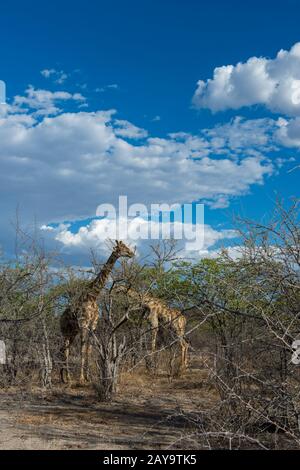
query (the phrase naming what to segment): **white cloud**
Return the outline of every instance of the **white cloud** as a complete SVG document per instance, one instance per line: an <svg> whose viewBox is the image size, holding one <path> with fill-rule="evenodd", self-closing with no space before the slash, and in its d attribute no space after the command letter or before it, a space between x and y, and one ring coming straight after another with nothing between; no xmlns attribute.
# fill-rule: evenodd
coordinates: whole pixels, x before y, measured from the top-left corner
<svg viewBox="0 0 300 470"><path fill-rule="evenodd" d="M118 90L120 88L118 84L114 83L113 84L109 84L102 87L97 87L95 90L95 92L100 93L102 93L110 89L113 90Z"/></svg>
<svg viewBox="0 0 300 470"><path fill-rule="evenodd" d="M181 203L202 199L211 204L227 205L231 197L248 193L252 184L262 184L265 177L274 171L271 162L252 148L253 138L244 139L240 145L237 137L224 141L222 128L196 136L187 134L183 137L176 134L168 138L149 138L136 145L119 136L120 128L113 118L115 110L104 112L87 112L65 113L52 117L45 117L38 122L29 114L6 114L0 120L0 158L1 170L0 179L2 196L13 205L21 201L46 220L79 217L93 214L98 204L105 202L115 203L119 194L127 194L131 202L152 203L156 202Z"/></svg>
<svg viewBox="0 0 300 470"><path fill-rule="evenodd" d="M85 98L79 93L72 94L68 92L64 91L57 91L53 92L46 90L40 89L36 89L30 85L25 91L25 96L18 95L14 97L13 105L18 108L22 108L23 107L35 110L36 115L53 115L57 114L62 110L56 104L63 101L71 101L84 102Z"/></svg>
<svg viewBox="0 0 300 470"><path fill-rule="evenodd" d="M41 75L48 79L48 78L52 77L55 78L55 83L59 84L63 84L65 82L69 75L65 72L62 70L59 71L53 68L49 69L44 69L40 71Z"/></svg>
<svg viewBox="0 0 300 470"><path fill-rule="evenodd" d="M53 69L44 69L40 71L41 75L42 75L46 78L48 78L52 75L56 73L56 70L52 68Z"/></svg>
<svg viewBox="0 0 300 470"><path fill-rule="evenodd" d="M251 57L244 63L241 62L235 65L228 65L215 68L212 79L198 81L197 88L193 98L193 103L196 108L209 108L214 112L229 109L236 109L246 106L250 106L258 104L264 105L273 112L283 113L290 116L300 116L300 42L294 45L289 51L284 50L280 50L274 59Z"/></svg>
<svg viewBox="0 0 300 470"><path fill-rule="evenodd" d="M114 125L115 123L115 134L120 137L136 139L139 139L144 138L148 136L148 132L144 129L138 127L134 125L126 120L115 120Z"/></svg>
<svg viewBox="0 0 300 470"><path fill-rule="evenodd" d="M48 233L63 245L65 250L69 252L80 252L81 250L89 248L104 251L107 245L105 241L109 238L112 239L116 238L117 226L124 230L128 226L128 236L122 239L130 246L136 246L139 252L144 252L154 242L150 238L146 238L146 235L151 233L151 227L161 236L164 224L155 221L150 222L141 217L136 217L129 222L125 219L118 219L114 220L106 218L93 220L88 224L81 227L75 232L70 229L70 224L61 224L55 228L51 226L43 226L42 230ZM237 233L233 230L222 230L218 231L207 225L176 222L171 225L171 234L176 224L177 233L185 234L186 238L178 239L178 249L182 250L181 256L188 257L194 257L205 256L209 253L209 249L219 241L237 238ZM186 249L186 242L194 241L196 232L203 232L204 236L203 241L199 238L192 251ZM144 238L140 237L139 234L144 234Z"/></svg>
<svg viewBox="0 0 300 470"><path fill-rule="evenodd" d="M226 153L230 151L237 154L246 152L250 155L254 155L262 152L266 153L277 149L273 136L276 132L279 126L279 122L269 118L247 120L238 115L228 123L222 125L218 125L211 129L205 130L204 133L209 138L212 145L217 153Z"/></svg>
<svg viewBox="0 0 300 470"><path fill-rule="evenodd" d="M60 72L58 77L56 81L56 83L61 84L63 84L68 77L68 75L66 73L62 72Z"/></svg>
<svg viewBox="0 0 300 470"><path fill-rule="evenodd" d="M170 204L202 200L212 207L219 208L228 206L231 198L249 193L253 185L263 184L266 177L274 172L274 164L263 153L276 148L271 136L279 129L274 120L258 120L248 121L238 118L226 125L203 131L196 135L185 133L175 133L165 138L148 137L146 131L127 121L115 119L115 110L92 112L60 112L55 103L70 101L82 104L85 99L79 94L71 94L67 92L50 92L29 87L24 98L18 95L12 104L0 108L0 222L3 228L2 238L7 226L7 220L12 218L18 203L24 220L30 221L35 215L40 223L48 224L52 221L74 220L94 215L98 205L105 202L116 204L120 195L128 195L129 203L138 202L147 204L164 202ZM139 138L138 142L128 141L127 138Z"/></svg>
<svg viewBox="0 0 300 470"><path fill-rule="evenodd" d="M297 118L289 120L283 119L279 119L278 122L279 128L276 133L277 140L283 145L287 147L293 147L300 148L300 118Z"/></svg>
<svg viewBox="0 0 300 470"><path fill-rule="evenodd" d="M83 90L87 90L88 86L87 83L76 83L76 86L82 89Z"/></svg>
<svg viewBox="0 0 300 470"><path fill-rule="evenodd" d="M232 245L234 246L229 246L223 247L216 249L207 250L206 253L202 253L202 258L206 258L215 259L223 255L224 253L229 258L234 261L234 260L238 260L244 256L245 256L245 247L242 245Z"/></svg>

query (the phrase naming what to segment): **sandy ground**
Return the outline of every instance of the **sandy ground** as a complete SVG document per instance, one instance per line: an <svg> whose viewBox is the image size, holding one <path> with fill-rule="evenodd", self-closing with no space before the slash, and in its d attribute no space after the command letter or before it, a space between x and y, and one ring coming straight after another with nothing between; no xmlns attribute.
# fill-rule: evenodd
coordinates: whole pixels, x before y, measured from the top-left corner
<svg viewBox="0 0 300 470"><path fill-rule="evenodd" d="M189 423L182 415L182 410L186 414L194 415L199 410L209 407L207 396L211 395L205 390L205 378L203 370L193 367L185 376L171 381L165 376L153 378L140 371L133 374L124 374L119 391L113 403L98 403L92 387L76 387L66 388L59 385L55 386L51 392L45 392L41 390L23 391L13 389L0 391L0 449L140 449L193 448L192 442L187 436L193 433Z"/></svg>

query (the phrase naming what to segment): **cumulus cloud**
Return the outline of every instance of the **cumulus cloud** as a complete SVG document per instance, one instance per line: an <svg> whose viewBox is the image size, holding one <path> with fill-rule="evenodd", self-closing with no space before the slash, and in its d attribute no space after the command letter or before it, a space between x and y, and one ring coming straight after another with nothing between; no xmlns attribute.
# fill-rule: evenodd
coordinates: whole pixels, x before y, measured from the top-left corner
<svg viewBox="0 0 300 470"><path fill-rule="evenodd" d="M197 88L193 98L193 103L196 108L207 108L215 112L230 109L238 109L245 106L250 106L258 104L265 105L270 111L282 113L289 116L300 116L300 42L294 45L289 51L284 50L280 50L274 59L270 59L262 57L251 57L245 62L240 62L235 65L228 65L214 68L213 78L205 80L198 80Z"/></svg>
<svg viewBox="0 0 300 470"><path fill-rule="evenodd" d="M201 224L183 223L179 221L170 224L166 228L166 222L150 221L138 216L132 219L119 218L115 219L104 218L99 220L95 219L88 224L79 228L76 232L72 231L70 224L66 223L60 224L56 227L50 226L42 226L43 232L49 232L51 236L61 243L66 251L75 253L87 248L95 249L103 251L107 246L106 241L108 238L112 239L119 238L117 234L119 230L127 234L123 239L128 245L137 247L139 253L144 252L153 242L150 236L151 233L157 233L160 238L167 230L172 234L177 233L178 250L182 250L181 256L187 257L202 256L207 256L210 248L220 241L237 238L237 233L233 230L216 230L206 224ZM188 248L190 242L192 245Z"/></svg>
<svg viewBox="0 0 300 470"><path fill-rule="evenodd" d="M223 246L219 248L215 249L210 249L205 252L201 252L201 257L213 259L215 259L226 254L227 257L232 260L238 260L244 257L245 255L245 247L242 245L235 245L231 246L227 246L225 247Z"/></svg>
<svg viewBox="0 0 300 470"><path fill-rule="evenodd" d="M85 102L85 98L79 93L72 94L66 91L58 91L52 92L48 90L40 89L36 89L30 85L25 91L25 96L18 95L14 97L13 106L20 108L24 107L28 109L34 109L37 116L38 115L53 115L57 114L62 110L56 104L60 102L69 100L82 103Z"/></svg>
<svg viewBox="0 0 300 470"><path fill-rule="evenodd" d="M296 119L287 120L282 118L278 120L278 129L276 133L277 140L283 145L287 147L291 147L300 148L300 118L294 118Z"/></svg>
<svg viewBox="0 0 300 470"><path fill-rule="evenodd" d="M163 138L148 137L148 132L127 121L116 119L114 110L91 112L63 112L57 109L56 102L69 102L84 103L83 96L66 92L49 92L31 87L23 97L16 96L12 104L0 108L0 224L7 228L7 220L12 218L17 205L21 203L20 209L26 221L32 220L33 216L46 225L54 221L75 220L95 215L96 207L102 203L117 204L119 195L127 195L129 203L139 202L148 205L154 203L180 204L200 200L215 208L227 207L232 198L249 193L253 185L263 184L266 177L274 172L274 163L264 154L276 148L272 135L279 128L273 120L257 120L249 121L238 118L224 125L202 131L197 135L178 132Z"/></svg>
<svg viewBox="0 0 300 470"><path fill-rule="evenodd" d="M119 194L128 195L130 202L142 202L147 204L155 202L180 203L204 199L210 204L222 200L222 206L226 206L231 197L248 193L252 184L263 184L264 177L272 173L274 165L266 158L257 152L251 152L251 139L243 141L244 152L241 152L242 144L238 144L237 139L228 139L224 145L224 138L217 135L223 132L221 126L216 133L196 136L187 134L183 136L177 134L167 138L146 138L136 146L120 136L120 124L114 122L114 110L109 111L66 113L51 117L44 117L38 121L29 114L7 114L0 119L0 150L1 172L0 177L2 200L6 199L14 206L19 200L45 218L80 217L93 214L98 204L105 202L115 203Z"/></svg>
<svg viewBox="0 0 300 470"><path fill-rule="evenodd" d="M237 116L228 123L222 125L218 125L211 129L205 130L202 132L210 139L211 145L215 148L216 152L221 153L235 152L237 154L246 152L250 155L254 155L262 152L266 153L277 149L276 139L274 135L282 124L276 120L267 118L247 120L240 116Z"/></svg>

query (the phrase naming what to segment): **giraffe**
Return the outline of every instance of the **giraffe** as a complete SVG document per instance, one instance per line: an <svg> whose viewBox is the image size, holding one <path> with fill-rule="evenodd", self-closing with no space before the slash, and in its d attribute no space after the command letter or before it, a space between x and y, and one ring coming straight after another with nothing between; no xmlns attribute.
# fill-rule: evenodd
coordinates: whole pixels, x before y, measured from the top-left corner
<svg viewBox="0 0 300 470"><path fill-rule="evenodd" d="M162 324L169 327L176 335L179 341L181 352L181 370L184 371L188 365L188 359L187 355L188 349L188 344L185 339L186 319L180 310L175 308L170 308L165 302L146 293L140 294L131 287L127 288L124 286L118 286L115 292L124 292L126 293L140 304L142 309L146 311L148 320L151 326L151 352L154 353L156 349L157 337L159 325Z"/></svg>
<svg viewBox="0 0 300 470"><path fill-rule="evenodd" d="M63 346L61 350L64 360L64 365L61 369L61 380L65 383L64 374L66 370L67 382L70 382L69 361L70 347L78 334L80 334L81 342L81 356L80 383L84 383L87 379L86 374L86 370L90 353L89 337L90 331L95 331L98 321L99 315L99 311L97 302L102 289L105 285L114 266L119 257L133 258L134 252L130 249L121 241L116 241L115 245L109 258L95 278L89 282L83 293L80 294L78 298L72 300L66 308L63 313L60 320L60 327L63 338Z"/></svg>

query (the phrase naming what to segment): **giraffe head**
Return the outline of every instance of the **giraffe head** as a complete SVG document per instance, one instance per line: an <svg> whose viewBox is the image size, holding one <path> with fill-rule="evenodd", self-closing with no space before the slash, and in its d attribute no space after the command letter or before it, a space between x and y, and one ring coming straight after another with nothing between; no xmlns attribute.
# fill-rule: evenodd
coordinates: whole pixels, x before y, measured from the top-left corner
<svg viewBox="0 0 300 470"><path fill-rule="evenodd" d="M134 252L121 241L115 240L116 243L113 250L116 254L120 257L132 258L135 254Z"/></svg>

